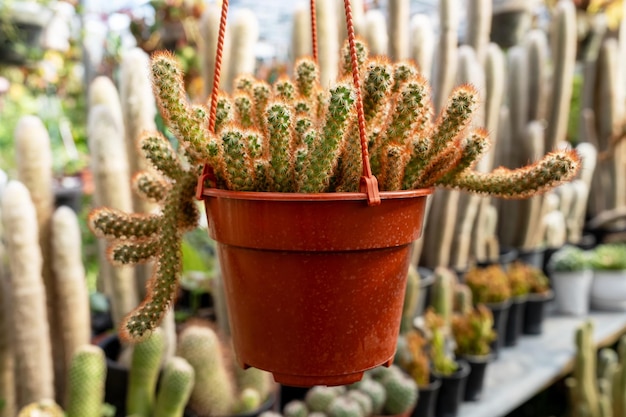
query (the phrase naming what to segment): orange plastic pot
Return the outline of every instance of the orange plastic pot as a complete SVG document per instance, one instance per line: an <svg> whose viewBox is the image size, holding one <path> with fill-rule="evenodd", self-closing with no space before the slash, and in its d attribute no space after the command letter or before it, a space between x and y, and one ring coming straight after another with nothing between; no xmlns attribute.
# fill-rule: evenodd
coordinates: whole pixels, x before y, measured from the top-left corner
<svg viewBox="0 0 626 417"><path fill-rule="evenodd" d="M394 354L399 328L409 261L410 244L421 235L426 200L432 189L380 193L382 202L376 206L368 206L365 193L332 193L310 194L236 192L206 188L203 192L210 235L217 243L217 251L221 265L234 347L240 366L255 367L272 372L277 382L290 386L340 385L359 381L364 371L382 364L390 364Z"/></svg>

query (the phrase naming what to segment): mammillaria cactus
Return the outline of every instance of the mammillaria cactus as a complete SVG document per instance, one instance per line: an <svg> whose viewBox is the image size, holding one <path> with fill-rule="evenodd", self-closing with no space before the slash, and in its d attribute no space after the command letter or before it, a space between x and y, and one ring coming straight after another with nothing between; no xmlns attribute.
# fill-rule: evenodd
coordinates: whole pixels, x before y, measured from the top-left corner
<svg viewBox="0 0 626 417"><path fill-rule="evenodd" d="M142 142L143 151L163 177L143 174L143 192L163 205L163 213L152 215L133 215L105 208L97 210L90 215L90 225L97 234L115 242L110 255L119 263L134 263L152 258L159 259L146 299L138 309L127 317L124 334L129 339L138 340L157 325L172 299L180 271L180 239L182 231L195 227L198 216L193 200L196 180L202 164L208 163L212 185L234 191L272 191L306 193L334 192L344 176L351 177L353 171L360 172L361 166L347 163L355 158L341 153L345 145L360 155L359 147L350 147L350 141L357 137L356 93L352 82L345 79L326 89L318 81L318 67L309 59L300 60L295 64L294 80L280 82L273 91L266 83L244 76L236 81L233 97L220 93L215 110L215 133L209 129L209 111L203 106L188 104L182 82L182 72L170 54L161 52L153 57L152 70L155 94L162 113L170 129L179 139L189 164L184 168L165 139L159 135L147 135ZM426 82L411 64L401 63L392 66L381 59L363 61L363 110L366 115L374 108L381 109L365 123L370 143L371 162L381 190L415 189L439 186L508 198L523 198L545 190L573 177L580 163L574 151L555 151L529 166L516 170L498 169L490 173L477 172L471 169L488 144L484 130L467 130L477 100L475 90L468 86L461 86L454 91L440 116L434 120ZM366 82L372 75L387 73L391 66L390 82L376 84ZM258 127L244 127L248 118ZM357 183L344 191L358 191Z"/></svg>

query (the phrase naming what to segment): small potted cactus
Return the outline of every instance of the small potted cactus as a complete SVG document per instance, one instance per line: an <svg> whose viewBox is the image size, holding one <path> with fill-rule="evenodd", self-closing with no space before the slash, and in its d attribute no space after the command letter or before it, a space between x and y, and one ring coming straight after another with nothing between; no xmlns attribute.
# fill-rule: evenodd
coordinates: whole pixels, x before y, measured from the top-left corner
<svg viewBox="0 0 626 417"><path fill-rule="evenodd" d="M470 372L468 376L464 397L465 401L475 401L479 399L482 393L483 383L486 369L488 365L493 359L491 352L490 344L496 337L493 327L493 316L491 311L483 304L479 304L475 307L471 308L467 311L454 315L452 321L452 331L456 345L455 354L469 363L470 367Z"/></svg>
<svg viewBox="0 0 626 417"><path fill-rule="evenodd" d="M491 344L491 350L497 358L500 349L504 344L504 340L510 307L511 307L511 289L505 270L499 265L491 265L484 268L474 268L467 272L465 276L465 282L471 290L474 304L484 304L492 311L494 322L494 329L496 332L496 338Z"/></svg>
<svg viewBox="0 0 626 417"><path fill-rule="evenodd" d="M580 248L570 245L566 245L553 254L548 264L549 277L554 291L557 310L559 313L582 316L588 313L590 301L590 292L593 279L593 271L591 267L589 254Z"/></svg>
<svg viewBox="0 0 626 417"><path fill-rule="evenodd" d="M153 55L151 67L154 90L163 118L178 140L185 164L161 134L146 134L140 147L156 170L135 176L140 194L162 204L161 213L144 215L99 208L89 217L92 230L113 243L110 253L115 262L127 264L158 259L145 301L127 317L121 331L127 340L139 340L156 327L173 299L180 274L180 248L182 232L196 227L199 215L193 199L200 196L205 202L210 234L216 241L226 292L234 345L240 365L270 370L277 381L290 385L343 384L359 380L365 370L392 360L398 332L411 244L421 234L426 198L437 186L508 198L526 198L573 178L580 164L575 151L557 150L527 167L515 170L500 168L488 174L472 169L488 145L486 131L470 128L471 116L479 100L475 89L466 84L454 90L442 113L435 118L428 85L414 65L369 58L365 44L355 41L351 30L338 81L328 86L321 85L315 60L304 58L295 63L293 79L280 79L273 86L247 75L236 80L232 95L213 89L209 106L189 104L184 88L182 72L174 57L164 52ZM350 16L350 2L345 0L346 16ZM224 17L228 3L222 3ZM222 19L221 34L227 19Z"/></svg>
<svg viewBox="0 0 626 417"><path fill-rule="evenodd" d="M522 330L522 334L535 335L542 334L543 322L546 314L546 310L547 303L553 299L554 294L550 287L550 282L543 270L529 265L523 265L529 285L529 290L524 315Z"/></svg>
<svg viewBox="0 0 626 417"><path fill-rule="evenodd" d="M527 298L530 288L527 276L527 272L525 265L522 261L517 261L510 265L506 273L511 290L512 300L507 322L504 345L508 347L516 345L518 338L522 331L523 319L525 312Z"/></svg>
<svg viewBox="0 0 626 417"><path fill-rule="evenodd" d="M593 271L593 278L590 295L591 299L591 308L602 310L626 311L626 244L613 243L598 245L591 253L591 264Z"/></svg>

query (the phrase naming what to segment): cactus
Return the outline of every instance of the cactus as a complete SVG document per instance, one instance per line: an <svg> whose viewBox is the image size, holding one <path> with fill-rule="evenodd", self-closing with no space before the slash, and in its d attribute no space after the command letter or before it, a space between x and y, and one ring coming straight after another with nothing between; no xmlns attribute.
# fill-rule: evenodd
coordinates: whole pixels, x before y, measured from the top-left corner
<svg viewBox="0 0 626 417"><path fill-rule="evenodd" d="M428 342L418 329L412 331L400 336L398 341L398 345L395 360L399 367L409 374L421 388L430 384L430 361L428 353L426 351Z"/></svg>
<svg viewBox="0 0 626 417"><path fill-rule="evenodd" d="M437 314L442 317L447 327L452 316L454 299L454 288L457 282L457 278L454 272L448 268L438 267L434 272L435 280L432 287L431 304Z"/></svg>
<svg viewBox="0 0 626 417"><path fill-rule="evenodd" d="M354 30L355 34L361 37L364 33L364 22L365 6L363 0L350 0ZM338 44L342 46L348 37L347 30L347 26L343 17L345 14L345 5L343 1L336 1L337 10L337 14L340 18L337 19L338 27Z"/></svg>
<svg viewBox="0 0 626 417"><path fill-rule="evenodd" d="M327 412L328 417L364 417L364 414L360 405L356 400L347 396L338 396L332 400L328 407Z"/></svg>
<svg viewBox="0 0 626 417"><path fill-rule="evenodd" d="M457 283L454 287L454 311L463 315L467 314L471 312L473 308L473 301L471 289L465 284Z"/></svg>
<svg viewBox="0 0 626 417"><path fill-rule="evenodd" d="M434 71L433 90L434 88L434 109L438 112L443 106L453 86L456 73L457 34L458 20L458 5L453 0L441 0L439 3L440 30L437 59Z"/></svg>
<svg viewBox="0 0 626 417"><path fill-rule="evenodd" d="M306 405L310 411L314 411L326 412L329 406L334 399L338 397L339 393L334 387L315 386L307 392L305 399Z"/></svg>
<svg viewBox="0 0 626 417"><path fill-rule="evenodd" d="M557 2L554 19L554 43L555 47L553 51L554 75L551 83L553 87L551 94L552 99L550 103L545 145L546 149L555 149L560 142L566 140L567 124L571 98L576 54L577 39L576 34L576 13L574 4L566 1Z"/></svg>
<svg viewBox="0 0 626 417"><path fill-rule="evenodd" d="M229 34L231 38L230 45L228 71L227 75L224 80L227 91L231 89L237 77L244 74L253 74L255 70L255 55L254 51L259 35L259 24L257 18L251 10L247 9L241 9L233 16L233 20Z"/></svg>
<svg viewBox="0 0 626 417"><path fill-rule="evenodd" d="M102 414L102 410L104 402L106 374L107 370L104 352L96 346L85 344L76 349L72 358L68 374L68 384L66 404L66 413L67 417L100 417Z"/></svg>
<svg viewBox="0 0 626 417"><path fill-rule="evenodd" d="M91 157L91 167L94 177L94 204L128 212L132 212L132 201L128 163L124 141L125 136L120 103L116 89L110 80L105 77L97 77L90 86L90 101L95 106L90 108L87 127ZM134 273L133 269L127 266L113 266L106 262L106 251L103 241L100 241L100 265L99 278L105 293L109 296L113 321L116 325L120 323L123 317L136 307L138 298L133 277ZM98 97L102 97L102 104L95 104Z"/></svg>
<svg viewBox="0 0 626 417"><path fill-rule="evenodd" d="M306 403L302 401L298 400L293 400L284 405L283 412L285 417L307 417L309 413L309 409ZM319 410L316 412L322 412L327 408L327 404L323 410ZM315 412L317 411L313 411L311 412Z"/></svg>
<svg viewBox="0 0 626 417"><path fill-rule="evenodd" d="M508 300L511 296L511 289L505 272L500 265L492 265L485 268L473 268L468 271L465 276L465 283L470 287L475 304L480 303L497 303Z"/></svg>
<svg viewBox="0 0 626 417"><path fill-rule="evenodd" d="M31 403L21 409L17 417L64 417L65 414L62 408L52 400L44 399L37 402Z"/></svg>
<svg viewBox="0 0 626 417"><path fill-rule="evenodd" d="M507 270L507 276L511 290L512 297L518 297L527 295L530 291L530 287L527 274L528 276L529 270L521 261L517 261L512 263Z"/></svg>
<svg viewBox="0 0 626 417"><path fill-rule="evenodd" d="M59 335L62 341L65 356L63 362L63 374L67 375L75 352L81 346L90 342L91 336L91 331L89 297L84 267L82 261L82 247L80 226L76 215L69 207L59 207L54 213L51 221L52 265L54 276L55 292L61 301L57 303L57 308Z"/></svg>
<svg viewBox="0 0 626 417"><path fill-rule="evenodd" d="M3 404L0 407L0 417L12 417L17 414L16 405L16 377L14 369L14 352L12 328L12 306L10 297L11 291L9 287L10 283L7 268L5 264L6 260L4 246L0 238L0 402ZM0 221L0 236L2 236L2 226Z"/></svg>
<svg viewBox="0 0 626 417"><path fill-rule="evenodd" d="M262 403L268 398L271 393L273 386L271 374L265 371L255 368L242 369L238 367L235 367L235 374L236 384L239 390L242 391L246 389L251 389L257 392Z"/></svg>
<svg viewBox="0 0 626 417"><path fill-rule="evenodd" d="M419 297L420 285L420 276L415 265L410 265L407 276L407 280L400 327L400 333L403 334L409 331L413 328L413 320L415 317L416 310Z"/></svg>
<svg viewBox="0 0 626 417"><path fill-rule="evenodd" d="M371 416L373 409L373 401L370 396L366 393L359 390L349 390L346 394L347 397L357 402L361 409L362 415L367 416Z"/></svg>
<svg viewBox="0 0 626 417"><path fill-rule="evenodd" d="M489 43L489 36L491 27L492 3L490 0L472 0L467 3L467 44L471 46L476 52L478 62L484 63Z"/></svg>
<svg viewBox="0 0 626 417"><path fill-rule="evenodd" d="M593 340L593 323L590 321L585 321L576 331L576 353L573 376L566 380L569 389L572 406L572 416L577 417L587 416L594 417L611 417L610 408L611 404L610 399L611 392L603 392L602 385L602 379L598 380L597 367L596 351Z"/></svg>
<svg viewBox="0 0 626 417"><path fill-rule="evenodd" d="M179 339L177 355L187 360L195 372L195 383L189 399L189 406L194 412L204 415L228 415L232 410L235 400L235 387L221 353L221 346L217 335L209 328L194 326L189 326L181 334Z"/></svg>
<svg viewBox="0 0 626 417"><path fill-rule="evenodd" d="M252 412L260 407L262 403L262 399L258 391L252 388L246 388L239 392L238 397L233 408L233 413L237 414L246 413Z"/></svg>
<svg viewBox="0 0 626 417"><path fill-rule="evenodd" d="M340 45L338 42L339 37L337 20L344 20L342 15L337 16L335 6L332 0L320 0L315 2L317 21L318 49L318 59L320 70L320 82L322 86L326 87L333 84L337 76L337 72L339 67L339 53Z"/></svg>
<svg viewBox="0 0 626 417"><path fill-rule="evenodd" d="M388 49L389 45L387 25L384 14L379 9L370 9L365 13L364 20L365 33L364 35L372 56L384 56L388 55Z"/></svg>
<svg viewBox="0 0 626 417"><path fill-rule="evenodd" d="M266 84L248 77L239 78L236 95L250 94L250 112L235 111L231 97L221 93L217 100L215 134L208 131L208 109L188 104L182 81L182 71L169 53L158 53L152 59L152 71L157 101L170 130L179 138L182 151L188 162L184 167L165 139L158 135L147 135L142 142L142 149L160 175L143 173L139 177L148 196L160 200L163 212L150 215L130 215L119 210L97 209L90 215L90 226L97 235L112 241L111 258L119 263L132 264L154 258L158 260L146 299L138 309L126 318L123 338L138 340L158 324L172 299L180 271L180 238L182 231L195 227L199 216L193 201L196 178L204 162L210 167L208 177L218 188L248 187L251 179L257 191L334 192L343 179L346 157L339 160L347 132L357 124L354 109L355 94L353 84L342 81L328 89L316 82L316 67L309 59L297 63L296 78L292 84L296 91L305 93L292 102L286 94L290 89L285 79L280 82L285 88L273 90ZM480 129L467 131L477 99L475 90L466 85L455 89L444 111L433 125L431 119L433 112L426 83L412 64L404 62L394 65L393 79L379 85L380 91L361 91L373 107L391 108L366 122L372 165L380 166L380 172L395 173L380 177L390 181L378 183L381 190L393 190L397 185L405 189L435 186L509 198L523 198L545 191L574 176L580 163L574 151L557 151L532 164L516 170L500 169L490 172L477 172L472 168L487 146L486 133ZM381 71L381 60L368 60L363 63L365 81L370 77L369 71ZM242 128L238 116L245 113L262 131ZM269 137L279 138L292 152L276 148Z"/></svg>
<svg viewBox="0 0 626 417"><path fill-rule="evenodd" d="M15 368L17 387L17 407L21 408L29 404L45 398L54 399L54 381L52 357L46 308L45 290L42 278L42 257L39 245L36 211L27 189L21 182L11 181L4 190L1 209L2 221L6 243L6 250L11 276L20 278L12 280L10 287L10 297L12 304L12 332L14 339Z"/></svg>
<svg viewBox="0 0 626 417"><path fill-rule="evenodd" d="M410 410L416 405L418 398L418 388L416 383L409 377L401 372L395 372L380 381L385 389L386 393L386 400L383 409L384 413L390 415L398 415L406 412Z"/></svg>
<svg viewBox="0 0 626 417"><path fill-rule="evenodd" d="M525 40L525 44L528 68L528 120L544 120L546 117L548 96L547 92L548 85L547 81L548 77L546 73L548 68L547 62L549 54L547 37L544 31L535 28L528 33Z"/></svg>
<svg viewBox="0 0 626 417"><path fill-rule="evenodd" d="M303 4L298 4L295 8L292 20L292 37L290 55L293 61L312 55L311 23L310 12L309 8Z"/></svg>
<svg viewBox="0 0 626 417"><path fill-rule="evenodd" d="M148 338L135 345L133 349L128 384L128 388L126 402L127 413L139 416L148 417L152 415L154 408L156 385L164 350L164 335L161 329L157 327Z"/></svg>
<svg viewBox="0 0 626 417"><path fill-rule="evenodd" d="M395 62L407 59L409 55L409 27L410 5L409 0L388 0L389 34L389 45L388 49L390 59Z"/></svg>
<svg viewBox="0 0 626 417"><path fill-rule="evenodd" d="M43 259L42 274L45 291L48 322L53 359L55 386L55 390L58 395L57 402L63 397L63 388L65 356L63 340L61 339L60 318L58 311L58 305L61 299L56 292L55 279L52 267L51 248L51 220L54 207L54 200L52 190L52 152L48 133L44 125L37 116L23 116L18 122L15 132L15 151L17 170L17 179L27 187L36 210L40 252Z"/></svg>
<svg viewBox="0 0 626 417"><path fill-rule="evenodd" d="M410 41L410 58L414 60L421 74L426 80L430 81L432 73L432 64L435 46L435 36L431 21L428 15L420 14L416 14L411 18L410 27L411 32Z"/></svg>
<svg viewBox="0 0 626 417"><path fill-rule="evenodd" d="M368 379L366 378L357 383L353 388L369 397L371 404L371 413L365 415L379 415L382 413L387 397L387 393L383 385L379 382L373 379Z"/></svg>
<svg viewBox="0 0 626 417"><path fill-rule="evenodd" d="M195 375L193 367L185 360L179 357L171 357L165 364L160 383L160 387L156 399L154 410L154 417L182 417L184 414L184 410L193 388Z"/></svg>
<svg viewBox="0 0 626 417"><path fill-rule="evenodd" d="M452 330L456 344L455 351L457 355L464 355L483 356L489 354L490 350L490 343L496 339L496 334L493 329L493 320L492 311L480 303L476 308L472 308L467 312L461 314L455 315L452 321Z"/></svg>

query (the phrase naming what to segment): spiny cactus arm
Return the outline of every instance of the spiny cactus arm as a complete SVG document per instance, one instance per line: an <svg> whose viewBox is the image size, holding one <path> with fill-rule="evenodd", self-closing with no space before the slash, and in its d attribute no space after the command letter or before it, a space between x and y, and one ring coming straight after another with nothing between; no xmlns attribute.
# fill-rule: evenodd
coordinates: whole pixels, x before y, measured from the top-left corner
<svg viewBox="0 0 626 417"><path fill-rule="evenodd" d="M106 208L100 208L92 211L89 216L88 221L89 226L93 233L98 237L109 239L123 239L136 240L150 237L158 232L162 219L162 215L152 214L134 213L130 214L118 210Z"/></svg>
<svg viewBox="0 0 626 417"><path fill-rule="evenodd" d="M164 175L174 180L179 178L183 175L184 170L178 157L167 139L160 134L151 134L144 136L141 140L140 145L146 159L148 159L156 169Z"/></svg>
<svg viewBox="0 0 626 417"><path fill-rule="evenodd" d="M153 55L151 65L154 92L162 115L167 122L168 126L182 143L189 146L195 154L211 163L211 159L206 153L204 141L208 134L207 127L198 116L192 112L185 94L182 70L171 53L162 51Z"/></svg>
<svg viewBox="0 0 626 417"><path fill-rule="evenodd" d="M272 91L270 86L266 82L260 81L256 81L253 86L252 100L253 100L254 117L256 126L263 132L266 128L265 122L266 124L265 110L272 95Z"/></svg>
<svg viewBox="0 0 626 417"><path fill-rule="evenodd" d="M454 165L452 169L447 172L438 182L444 184L450 181L450 180L464 171L472 168L486 151L489 145L488 134L484 129L477 129L471 133L469 137L462 142L462 155L458 163Z"/></svg>
<svg viewBox="0 0 626 417"><path fill-rule="evenodd" d="M314 61L310 58L300 58L295 64L295 83L298 93L305 98L312 98L315 87L319 85L319 70Z"/></svg>
<svg viewBox="0 0 626 417"><path fill-rule="evenodd" d="M181 205L181 210L180 214L178 218L178 226L181 231L185 232L190 231L194 229L198 226L200 218L200 212L197 206L196 201L192 200L184 200ZM191 184L188 181L187 184ZM191 193L186 195L192 195ZM194 177L197 178L197 175Z"/></svg>
<svg viewBox="0 0 626 417"><path fill-rule="evenodd" d="M404 172L404 168L410 156L406 149L406 147L395 144L390 144L386 149L383 167L384 167L379 183L382 190L387 191L393 191L401 189Z"/></svg>
<svg viewBox="0 0 626 417"><path fill-rule="evenodd" d="M477 102L477 93L473 87L469 85L462 85L453 91L445 108L436 121L434 131L431 138L431 143L427 159L431 159L443 151L449 144L453 140L469 125L474 108Z"/></svg>
<svg viewBox="0 0 626 417"><path fill-rule="evenodd" d="M463 147L459 139L449 146L439 155L428 163L424 168L411 188L426 188L431 187L436 184L438 180L442 178L447 172L458 164L463 155Z"/></svg>
<svg viewBox="0 0 626 417"><path fill-rule="evenodd" d="M194 189L197 177L191 173L174 184L164 201L157 240L159 248L156 264L152 277L148 283L146 297L139 307L130 313L125 319L120 333L121 339L137 342L149 335L152 330L158 326L164 315L166 310L173 300L182 269L182 231L180 227L180 216L184 211L186 202L191 201L194 197Z"/></svg>
<svg viewBox="0 0 626 417"><path fill-rule="evenodd" d="M406 62L399 62L394 64L393 69L393 81L392 92L396 93L401 89L404 83L410 80L414 79L418 72L415 66L410 63Z"/></svg>
<svg viewBox="0 0 626 417"><path fill-rule="evenodd" d="M418 179L425 165L430 143L429 139L424 135L418 135L412 139L411 148L412 152L410 158L405 167L403 182L403 189L411 189Z"/></svg>
<svg viewBox="0 0 626 417"><path fill-rule="evenodd" d="M347 39L342 48L341 54L342 54L341 68L341 72L340 77L351 76L352 72L352 63L350 53L349 44ZM365 42L360 39L356 39L355 42L357 61L357 65L360 72L362 71L367 60L369 54L369 50Z"/></svg>
<svg viewBox="0 0 626 417"><path fill-rule="evenodd" d="M363 82L363 108L366 123L370 123L379 114L386 102L385 100L388 95L393 82L393 75L391 65L385 59L378 59L369 62L369 66Z"/></svg>
<svg viewBox="0 0 626 417"><path fill-rule="evenodd" d="M228 189L236 191L250 191L254 190L254 170L248 153L244 135L244 132L238 129L227 129L222 132L222 141L224 148L224 161L227 168L227 172L226 181Z"/></svg>
<svg viewBox="0 0 626 417"><path fill-rule="evenodd" d="M157 203L163 200L167 192L168 185L165 180L147 171L138 172L133 178L132 183L134 192L144 199Z"/></svg>
<svg viewBox="0 0 626 417"><path fill-rule="evenodd" d="M236 78L234 82L234 86L235 92L241 92L246 94L250 96L253 94L253 86L256 81L252 75L248 74L241 74Z"/></svg>
<svg viewBox="0 0 626 417"><path fill-rule="evenodd" d="M580 166L579 156L574 150L567 151L557 151L547 154L543 159L532 164L518 169L512 170L501 167L489 173L483 173L472 171L464 172L448 181L445 186L455 188L474 193L489 195L502 198L514 198L523 199L547 191L564 182L571 180L576 174Z"/></svg>
<svg viewBox="0 0 626 417"><path fill-rule="evenodd" d="M256 183L256 187L258 191L270 191L271 185L269 174L270 167L270 163L268 159L264 158L258 158L253 161L255 176Z"/></svg>
<svg viewBox="0 0 626 417"><path fill-rule="evenodd" d="M158 254L159 250L158 241L154 239L146 239L141 241L129 243L115 243L109 247L108 254L107 254L110 261L117 266L126 264L131 265L147 262Z"/></svg>
<svg viewBox="0 0 626 417"><path fill-rule="evenodd" d="M222 128L232 121L234 117L233 104L228 96L221 92L220 91L218 98L216 109L215 132L220 132Z"/></svg>
<svg viewBox="0 0 626 417"><path fill-rule="evenodd" d="M324 192L328 184L339 154L340 146L349 117L353 112L355 97L352 85L347 83L338 83L331 91L331 95L322 135L310 151L310 158L306 163L302 180L299 186L300 192L311 193Z"/></svg>
<svg viewBox="0 0 626 417"><path fill-rule="evenodd" d="M285 76L278 79L274 85L274 91L275 97L288 103L292 103L296 96L296 88L294 84L290 80L288 77Z"/></svg>
<svg viewBox="0 0 626 417"><path fill-rule="evenodd" d="M293 116L292 112L286 104L282 102L274 102L267 105L266 116L267 139L269 140L269 149L271 157L270 162L270 177L273 183L273 188L279 192L290 192L294 190L293 179L291 170L292 164L290 152L293 132L291 126L292 126Z"/></svg>
<svg viewBox="0 0 626 417"><path fill-rule="evenodd" d="M253 106L252 101L247 93L242 93L240 92L235 94L233 102L234 102L235 112L235 118L240 124L243 128L248 128L253 125L252 106Z"/></svg>
<svg viewBox="0 0 626 417"><path fill-rule="evenodd" d="M356 120L352 120L346 134L344 146L342 147L340 157L340 163L337 168L335 174L338 178L336 191L343 192L354 192L358 191L360 178L363 172L361 156L362 152L358 128Z"/></svg>

